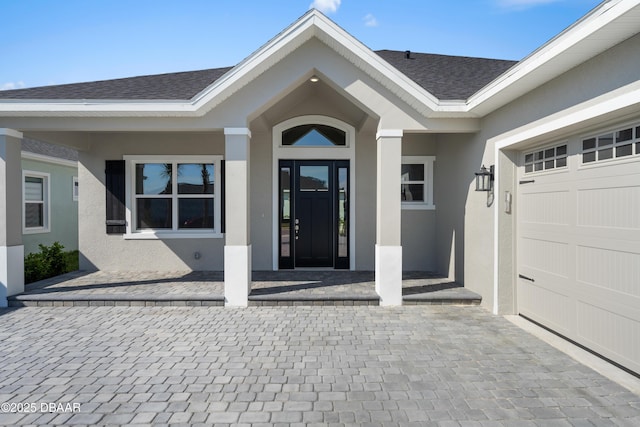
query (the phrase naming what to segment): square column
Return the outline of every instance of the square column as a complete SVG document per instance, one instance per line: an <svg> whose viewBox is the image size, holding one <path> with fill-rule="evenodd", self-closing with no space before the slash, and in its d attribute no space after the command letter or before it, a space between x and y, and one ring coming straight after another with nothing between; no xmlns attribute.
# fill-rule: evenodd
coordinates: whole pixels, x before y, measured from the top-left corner
<svg viewBox="0 0 640 427"><path fill-rule="evenodd" d="M24 248L22 244L22 185L21 162L21 151L22 133L9 129L0 128L0 307L8 307L7 297L24 292Z"/></svg>
<svg viewBox="0 0 640 427"><path fill-rule="evenodd" d="M250 143L251 133L248 128L225 128L225 175L224 179L225 191L225 237L224 260L225 306L247 307L248 303L248 297L251 287L251 255L249 201Z"/></svg>
<svg viewBox="0 0 640 427"><path fill-rule="evenodd" d="M402 257L401 234L401 186L402 130L394 129L379 130L376 136L377 144L376 242L375 253L375 285L376 291L380 298L380 306L397 306L402 305Z"/></svg>

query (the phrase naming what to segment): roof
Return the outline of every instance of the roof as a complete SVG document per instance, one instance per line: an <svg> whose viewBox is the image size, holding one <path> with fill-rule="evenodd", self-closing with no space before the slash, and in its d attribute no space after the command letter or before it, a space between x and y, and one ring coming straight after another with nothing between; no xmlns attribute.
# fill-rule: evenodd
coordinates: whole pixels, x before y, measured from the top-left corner
<svg viewBox="0 0 640 427"><path fill-rule="evenodd" d="M37 87L4 91L0 91L0 99L65 99L120 100L188 100L192 98L232 68L230 67L222 68L144 76L80 83Z"/></svg>
<svg viewBox="0 0 640 427"><path fill-rule="evenodd" d="M21 147L23 151L55 158L73 161L78 161L78 152L75 150L67 147L55 145L40 141L27 138L23 138Z"/></svg>
<svg viewBox="0 0 640 427"><path fill-rule="evenodd" d="M190 100L229 71L232 67L221 68L135 77L82 83L37 87L4 91L0 91L0 99L40 99L53 100L57 99L78 100ZM375 52L382 58L437 98L445 100L454 100L466 99L518 62L511 61L418 53L411 53L408 59L404 51L383 50Z"/></svg>
<svg viewBox="0 0 640 427"><path fill-rule="evenodd" d="M516 61L489 59L469 57L394 51L388 50L381 50L376 53L404 74L440 100L465 100L517 63Z"/></svg>

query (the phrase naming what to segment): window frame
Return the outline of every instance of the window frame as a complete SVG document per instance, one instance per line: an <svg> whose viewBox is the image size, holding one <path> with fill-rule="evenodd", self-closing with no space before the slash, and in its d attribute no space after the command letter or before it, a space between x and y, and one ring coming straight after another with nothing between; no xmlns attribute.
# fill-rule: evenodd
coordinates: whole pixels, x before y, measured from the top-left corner
<svg viewBox="0 0 640 427"><path fill-rule="evenodd" d="M522 161L523 173L528 176L535 174L549 173L559 171L567 170L569 166L569 145L568 141L563 141L538 147L532 150L525 151L522 155ZM557 154L558 148L565 146L565 153L559 155ZM546 157L546 152L549 150L554 150L554 155L550 157ZM565 163L563 166L557 166L557 160L564 159ZM553 161L555 166L548 168L546 167L546 162ZM538 170L534 169L537 163L542 163L542 169ZM542 153L542 159L536 159L535 156L538 153ZM527 156L533 155L533 158L531 162L527 162ZM532 165L532 171L526 171L526 170L527 165Z"/></svg>
<svg viewBox="0 0 640 427"><path fill-rule="evenodd" d="M633 122L589 134L579 138L580 167L589 167L604 164L611 162L638 161L640 154L640 123ZM626 130L631 130L631 138L626 140L618 140L619 134ZM618 155L618 149L628 145L631 147L631 153L626 155ZM611 135L612 139L611 144L600 146L600 138ZM611 157L600 159L600 152L611 149ZM584 142L594 139L594 147L585 149ZM594 160L584 162L585 154L594 153Z"/></svg>
<svg viewBox="0 0 640 427"><path fill-rule="evenodd" d="M125 239L164 239L187 238L221 238L225 235L222 231L222 185L224 185L221 174L221 163L223 159L222 155L128 155L123 157L125 161L125 190L126 228ZM137 222L136 202L138 198L135 191L136 165L150 163L172 163L172 183L173 191L169 198L165 195L160 197L172 199L172 229L137 229L135 226ZM178 199L183 198L196 198L191 194L177 194L177 164L214 164L214 192L212 196L214 205L213 212L214 220L213 229L178 228ZM157 196L149 195L141 198L153 198Z"/></svg>
<svg viewBox="0 0 640 427"><path fill-rule="evenodd" d="M433 195L433 184L434 166L436 158L435 156L402 156L401 164L422 164L424 167L424 180L420 181L402 181L400 176L400 185L407 184L424 184L424 201L401 201L401 208L404 210L435 210L436 208Z"/></svg>
<svg viewBox="0 0 640 427"><path fill-rule="evenodd" d="M49 233L51 230L51 226L50 222L51 214L50 191L51 179L49 173L29 170L22 170L22 230L23 234L30 234ZM42 179L43 181L43 198L42 202L43 208L43 226L33 227L26 227L26 204L29 203L33 204L35 201L26 201L26 178L28 177Z"/></svg>

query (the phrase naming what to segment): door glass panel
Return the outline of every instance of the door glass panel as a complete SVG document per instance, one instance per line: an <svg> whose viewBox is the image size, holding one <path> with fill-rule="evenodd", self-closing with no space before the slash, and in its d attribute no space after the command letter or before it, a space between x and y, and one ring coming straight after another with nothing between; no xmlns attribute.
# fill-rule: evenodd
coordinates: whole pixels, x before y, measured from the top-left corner
<svg viewBox="0 0 640 427"><path fill-rule="evenodd" d="M280 170L280 227L280 257L291 257L291 244L290 240L291 232L291 218L290 214L291 204L290 181L290 167L281 167Z"/></svg>
<svg viewBox="0 0 640 427"><path fill-rule="evenodd" d="M177 172L178 190L178 194L214 194L214 168L213 164L178 164L178 174Z"/></svg>
<svg viewBox="0 0 640 427"><path fill-rule="evenodd" d="M349 227L348 220L348 168L339 167L338 170L338 236L338 257L343 258L348 256L348 231Z"/></svg>
<svg viewBox="0 0 640 427"><path fill-rule="evenodd" d="M329 166L317 166L300 166L300 191L328 191L329 175Z"/></svg>

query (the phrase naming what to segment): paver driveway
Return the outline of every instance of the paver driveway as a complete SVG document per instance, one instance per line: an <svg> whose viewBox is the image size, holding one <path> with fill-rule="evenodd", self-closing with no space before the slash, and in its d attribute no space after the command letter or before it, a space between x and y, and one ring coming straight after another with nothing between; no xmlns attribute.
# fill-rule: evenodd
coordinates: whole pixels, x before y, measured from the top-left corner
<svg viewBox="0 0 640 427"><path fill-rule="evenodd" d="M640 398L516 327L478 307L440 306L389 308L365 307L285 307L236 309L203 307L71 307L0 310L0 402L35 410L35 413L1 413L0 424L53 424L76 425L138 424L269 425L317 424L485 426L497 425L540 426L640 425ZM47 403L70 403L57 406L50 413ZM75 408L70 404L79 404L80 412L61 413Z"/></svg>

